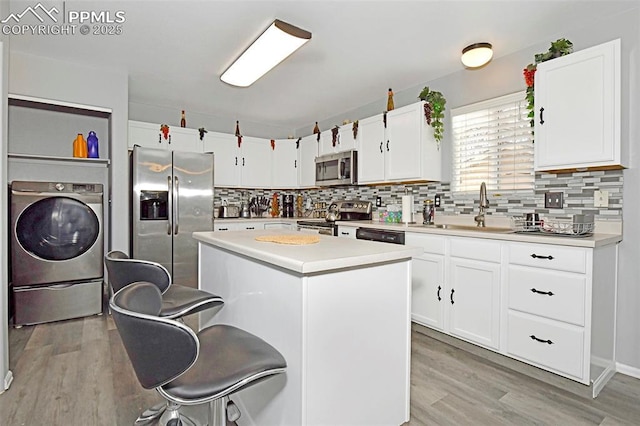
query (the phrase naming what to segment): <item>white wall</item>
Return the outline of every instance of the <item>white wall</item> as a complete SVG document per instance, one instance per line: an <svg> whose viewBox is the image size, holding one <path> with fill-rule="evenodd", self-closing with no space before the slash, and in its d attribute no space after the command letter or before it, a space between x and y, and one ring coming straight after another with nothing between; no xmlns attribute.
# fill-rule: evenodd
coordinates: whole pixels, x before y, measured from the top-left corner
<svg viewBox="0 0 640 426"><path fill-rule="evenodd" d="M111 175L111 248L128 251L129 225L128 176L129 172L127 148L128 92L128 77L126 73L88 67L83 64L71 63L11 51L9 74L9 93L112 109L111 124L111 146L109 150L111 161L110 171Z"/></svg>
<svg viewBox="0 0 640 426"><path fill-rule="evenodd" d="M640 286L637 281L640 276L640 222L639 218L640 204L640 175L639 171L640 115L640 4L623 14L601 17L599 22L586 28L568 28L550 36L548 42L533 45L528 49L494 60L487 66L478 70L464 70L395 94L394 99L396 107L416 102L418 94L425 85L442 92L447 100L446 129L450 129L450 109L506 94L525 90L522 72L526 65L534 61L534 54L546 52L551 42L563 37L572 41L576 51L618 38L622 38L622 104L621 109L623 154L626 158L628 167L624 172L623 207L623 240L619 247L619 269L616 356L621 372L640 377ZM386 104L386 97L382 96L379 101L355 110L321 121L321 128L326 128L346 116L355 119L363 118L380 112ZM446 130L442 145L445 176L449 175L451 152L451 132ZM304 136L306 128L296 130Z"/></svg>

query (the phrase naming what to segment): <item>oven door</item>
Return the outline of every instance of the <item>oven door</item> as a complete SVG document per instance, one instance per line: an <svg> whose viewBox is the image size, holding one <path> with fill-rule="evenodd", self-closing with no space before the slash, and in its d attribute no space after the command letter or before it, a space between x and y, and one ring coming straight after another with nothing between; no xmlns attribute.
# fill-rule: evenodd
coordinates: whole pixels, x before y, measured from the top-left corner
<svg viewBox="0 0 640 426"><path fill-rule="evenodd" d="M335 236L335 231L334 227L313 226L311 225L303 225L297 224L297 231L305 233L319 234L324 235L328 235Z"/></svg>

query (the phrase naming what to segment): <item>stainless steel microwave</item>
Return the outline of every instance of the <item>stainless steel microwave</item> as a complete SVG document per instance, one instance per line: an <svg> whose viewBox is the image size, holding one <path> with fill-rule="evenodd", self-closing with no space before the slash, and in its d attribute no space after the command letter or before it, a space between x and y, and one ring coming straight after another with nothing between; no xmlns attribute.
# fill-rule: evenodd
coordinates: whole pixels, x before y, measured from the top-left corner
<svg viewBox="0 0 640 426"><path fill-rule="evenodd" d="M315 161L316 165L316 186L352 185L357 183L357 151L352 150L339 153L326 155L317 157Z"/></svg>

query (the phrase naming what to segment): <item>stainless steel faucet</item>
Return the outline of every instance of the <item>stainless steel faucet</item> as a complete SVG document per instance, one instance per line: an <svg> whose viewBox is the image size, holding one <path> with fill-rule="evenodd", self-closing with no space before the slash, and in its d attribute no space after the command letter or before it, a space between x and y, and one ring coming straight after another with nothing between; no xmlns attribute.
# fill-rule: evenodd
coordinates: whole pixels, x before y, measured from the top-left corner
<svg viewBox="0 0 640 426"><path fill-rule="evenodd" d="M480 188L479 212L474 218L476 222L478 227L485 227L485 209L489 207L489 204L486 190L486 186L485 182L482 182Z"/></svg>

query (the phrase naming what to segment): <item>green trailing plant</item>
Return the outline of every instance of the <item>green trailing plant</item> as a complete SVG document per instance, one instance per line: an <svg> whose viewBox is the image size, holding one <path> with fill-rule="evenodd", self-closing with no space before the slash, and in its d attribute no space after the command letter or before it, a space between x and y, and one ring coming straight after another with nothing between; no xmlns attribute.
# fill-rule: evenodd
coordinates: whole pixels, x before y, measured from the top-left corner
<svg viewBox="0 0 640 426"><path fill-rule="evenodd" d="M573 43L566 39L562 38L552 42L548 51L534 55L534 63L529 64L523 71L523 73L527 87L526 92L526 99L528 103L527 109L529 110L528 117L530 120L530 126L533 128L535 124L534 98L534 78L537 67L538 64L558 57L567 55L573 52Z"/></svg>
<svg viewBox="0 0 640 426"><path fill-rule="evenodd" d="M429 90L429 87L425 87L420 93L418 97L421 100L426 102L424 106L424 112L427 123L429 125L434 129L434 137L438 145L438 149L443 136L444 130L444 121L443 123L446 100L441 92Z"/></svg>

